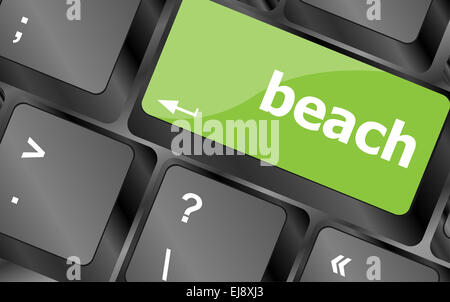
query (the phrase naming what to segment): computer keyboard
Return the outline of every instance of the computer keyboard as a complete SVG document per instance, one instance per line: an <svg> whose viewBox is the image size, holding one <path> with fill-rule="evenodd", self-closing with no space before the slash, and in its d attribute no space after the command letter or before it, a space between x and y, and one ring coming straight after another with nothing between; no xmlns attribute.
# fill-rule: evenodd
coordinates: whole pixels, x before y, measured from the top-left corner
<svg viewBox="0 0 450 302"><path fill-rule="evenodd" d="M73 0L0 0L0 260L0 281L15 280L164 282L193 281L231 282L282 281L309 282L376 281L450 281L449 159L450 139L448 115L450 37L448 30L450 7L447 0L402 1L316 0ZM71 270L79 264L79 275Z"/></svg>

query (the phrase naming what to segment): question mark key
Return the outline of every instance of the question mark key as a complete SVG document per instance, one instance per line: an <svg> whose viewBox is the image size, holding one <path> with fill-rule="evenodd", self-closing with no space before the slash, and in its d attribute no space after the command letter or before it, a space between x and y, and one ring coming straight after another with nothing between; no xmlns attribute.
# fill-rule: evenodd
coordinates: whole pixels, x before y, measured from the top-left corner
<svg viewBox="0 0 450 302"><path fill-rule="evenodd" d="M286 220L286 213L281 207L179 166L175 166L168 169L126 273L126 280L131 281L207 281L211 282L232 281L261 281ZM170 258L166 253L170 249Z"/></svg>

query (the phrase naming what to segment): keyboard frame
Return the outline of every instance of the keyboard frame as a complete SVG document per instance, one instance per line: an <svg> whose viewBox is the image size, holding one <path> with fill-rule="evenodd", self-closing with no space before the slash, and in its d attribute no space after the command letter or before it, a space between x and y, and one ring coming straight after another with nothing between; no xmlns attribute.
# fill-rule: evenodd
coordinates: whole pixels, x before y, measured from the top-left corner
<svg viewBox="0 0 450 302"><path fill-rule="evenodd" d="M441 268L437 263L448 265L437 261L421 250L424 245L416 246L423 238L432 218L432 214L443 209L450 193L450 182L447 178L450 164L447 158L450 150L450 123L448 118L410 212L404 216L396 216L275 167L261 169L258 160L249 156L227 157L194 156L188 157L174 157L170 151L171 136L170 125L139 111L142 97L148 84L181 0L167 0L167 4L161 9L161 16L155 19L156 25L148 45L133 37L132 33L143 34L133 29L127 38L127 49L122 52L107 89L102 94L93 95L36 72L0 58L0 86L5 89L7 100L0 112L0 134L2 138L14 106L23 103L32 105L94 131L101 133L144 151L142 155L145 164L140 164L140 173L155 173L146 180L136 178L146 191L140 199L134 196L140 203L135 216L130 215L128 234L120 233L120 239L125 243L106 256L106 262L96 262L99 252L92 263L82 269L82 281L103 280L113 274L110 280L114 280L133 250L130 246L140 233L137 227L145 221L145 209L150 209L157 186L165 172L166 165L161 166L161 162L178 163L218 177L242 190L283 206L304 209L310 217L311 223L299 254L291 271L290 280L298 280L319 231L324 227L331 227L356 236L399 254L430 266L438 270L442 280L450 280L450 270ZM217 2L256 18L384 70L439 92L449 97L449 93L442 89L425 83L429 79L424 77L419 81L417 72L406 72L404 68L396 66L314 33L293 28L282 13L287 0L281 0L279 6L272 11L261 11L236 0L217 0ZM0 234L0 257L21 265L58 280L67 280L65 274L68 267L65 260L26 244ZM140 65L127 65L127 53L137 50L138 58L142 55ZM158 159L155 171L147 170L152 164L148 157L155 149ZM150 8L152 1L166 2L166 0L141 0ZM128 97L112 97L119 91ZM140 28L140 23L135 19L132 27ZM133 113L126 126L128 114L132 109ZM144 139L133 136L129 129ZM98 253L105 241L103 236ZM111 230L109 223L105 235ZM128 86L130 90L120 90ZM17 89L6 84L15 85Z"/></svg>

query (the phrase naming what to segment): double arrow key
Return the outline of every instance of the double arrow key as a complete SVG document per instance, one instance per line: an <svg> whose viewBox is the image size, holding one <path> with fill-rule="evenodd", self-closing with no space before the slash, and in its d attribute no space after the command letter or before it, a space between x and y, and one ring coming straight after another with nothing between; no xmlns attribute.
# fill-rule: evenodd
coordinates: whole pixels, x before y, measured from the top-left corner
<svg viewBox="0 0 450 302"><path fill-rule="evenodd" d="M439 277L436 271L429 267L377 246L369 242L360 239L356 237L332 228L324 228L319 234L301 278L301 282L397 282L401 281L422 282L438 281ZM347 257L351 254L351 258Z"/></svg>
<svg viewBox="0 0 450 302"><path fill-rule="evenodd" d="M342 255L337 256L339 257L334 258L331 262L333 273L341 275L343 277L345 277L345 266L351 262L353 260Z"/></svg>

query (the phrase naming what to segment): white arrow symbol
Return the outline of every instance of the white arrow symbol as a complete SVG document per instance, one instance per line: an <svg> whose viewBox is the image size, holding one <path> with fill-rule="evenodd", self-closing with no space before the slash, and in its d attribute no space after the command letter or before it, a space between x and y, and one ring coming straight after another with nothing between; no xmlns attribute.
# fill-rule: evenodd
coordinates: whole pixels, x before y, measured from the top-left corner
<svg viewBox="0 0 450 302"><path fill-rule="evenodd" d="M334 258L331 262L333 273L341 275L343 277L345 277L345 266L353 260L349 258L346 258L344 257L346 256L340 255L338 257ZM344 258L346 259L344 260L343 260Z"/></svg>
<svg viewBox="0 0 450 302"><path fill-rule="evenodd" d="M45 152L31 137L29 138L28 139L28 144L36 151L34 152L24 152L21 157L22 159L39 158L44 158L45 154Z"/></svg>
<svg viewBox="0 0 450 302"><path fill-rule="evenodd" d="M173 114L178 110L179 111L194 117L195 118L199 112L199 109L196 109L195 112L191 112L178 106L179 102L180 101L174 100L159 100L159 104L160 102L167 110Z"/></svg>

